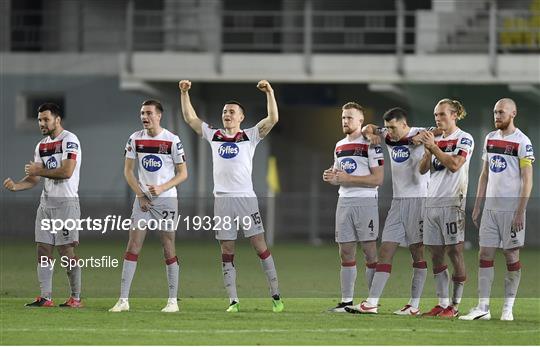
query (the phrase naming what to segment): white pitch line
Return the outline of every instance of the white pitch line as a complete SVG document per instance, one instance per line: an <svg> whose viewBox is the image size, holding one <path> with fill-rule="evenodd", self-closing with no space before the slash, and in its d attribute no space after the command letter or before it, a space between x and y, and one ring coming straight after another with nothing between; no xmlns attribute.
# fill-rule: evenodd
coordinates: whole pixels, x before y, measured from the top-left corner
<svg viewBox="0 0 540 347"><path fill-rule="evenodd" d="M140 329L136 328L128 329L118 329L84 328L79 328L5 328L0 329L3 332L82 332L97 333L101 332L106 333L126 333L133 334L134 332L141 333L158 333L187 334L213 333L218 334L243 334L266 333L336 333L363 332L380 332L380 328L341 328L319 329L226 329L205 330L185 329ZM385 328L385 331L394 332L412 332L416 334L427 333L447 333L448 329L423 329L401 328ZM529 333L540 333L540 329L531 329L529 330L513 330L505 332L518 334ZM479 330L452 329L452 333L477 333Z"/></svg>

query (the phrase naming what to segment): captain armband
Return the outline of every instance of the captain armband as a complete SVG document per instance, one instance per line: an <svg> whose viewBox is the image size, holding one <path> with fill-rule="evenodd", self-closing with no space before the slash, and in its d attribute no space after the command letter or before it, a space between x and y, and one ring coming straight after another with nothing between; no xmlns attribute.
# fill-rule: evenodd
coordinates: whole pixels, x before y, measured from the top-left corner
<svg viewBox="0 0 540 347"><path fill-rule="evenodd" d="M520 158L519 160L519 164L520 168L531 167L532 167L532 162L534 161L530 158Z"/></svg>

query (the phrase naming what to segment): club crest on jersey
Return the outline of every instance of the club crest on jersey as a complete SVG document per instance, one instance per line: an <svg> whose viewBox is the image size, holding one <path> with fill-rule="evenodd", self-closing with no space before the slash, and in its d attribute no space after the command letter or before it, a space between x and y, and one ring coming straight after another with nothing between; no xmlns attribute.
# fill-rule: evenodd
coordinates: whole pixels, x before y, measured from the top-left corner
<svg viewBox="0 0 540 347"><path fill-rule="evenodd" d="M512 155L513 151L513 146L511 145L507 145L505 148L504 154Z"/></svg>
<svg viewBox="0 0 540 347"><path fill-rule="evenodd" d="M353 173L356 169L357 168L357 164L353 159L349 158L344 158L340 163L341 170L342 170L349 174Z"/></svg>
<svg viewBox="0 0 540 347"><path fill-rule="evenodd" d="M148 170L146 171L154 172L158 170L162 167L162 161L158 156L152 155L148 155L144 157L143 157L141 162L144 169Z"/></svg>
<svg viewBox="0 0 540 347"><path fill-rule="evenodd" d="M56 159L53 157L51 157L47 160L46 165L47 169L56 169L58 167L58 163Z"/></svg>
<svg viewBox="0 0 540 347"><path fill-rule="evenodd" d="M236 144L231 142L232 143L223 143L218 149L218 153L221 157L225 159L229 159L233 158L237 156L239 152L239 148Z"/></svg>
<svg viewBox="0 0 540 347"><path fill-rule="evenodd" d="M503 156L495 155L490 160L489 166L491 171L495 173L497 173L501 172L505 170L507 166L507 163Z"/></svg>
<svg viewBox="0 0 540 347"><path fill-rule="evenodd" d="M159 144L158 153L159 154L167 154L168 150L168 148L167 144Z"/></svg>
<svg viewBox="0 0 540 347"><path fill-rule="evenodd" d="M472 145L472 141L470 139L466 138L462 138L461 140L461 144L467 145L467 146L471 147Z"/></svg>
<svg viewBox="0 0 540 347"><path fill-rule="evenodd" d="M397 147L393 147L391 155L392 158L395 162L400 163L405 162L410 157L410 153L409 149L405 146L395 146Z"/></svg>
<svg viewBox="0 0 540 347"><path fill-rule="evenodd" d="M61 143L57 143L55 146L55 153L62 153L62 145Z"/></svg>

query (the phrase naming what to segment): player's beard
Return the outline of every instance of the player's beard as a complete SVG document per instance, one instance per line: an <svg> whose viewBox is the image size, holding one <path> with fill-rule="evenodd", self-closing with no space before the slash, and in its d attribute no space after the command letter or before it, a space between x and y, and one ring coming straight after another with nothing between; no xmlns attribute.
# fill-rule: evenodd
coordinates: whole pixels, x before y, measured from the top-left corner
<svg viewBox="0 0 540 347"><path fill-rule="evenodd" d="M343 127L342 129L344 134L347 135L352 134L356 129L353 130L352 128L348 127Z"/></svg>
<svg viewBox="0 0 540 347"><path fill-rule="evenodd" d="M47 136L49 136L54 133L55 129L56 128L50 129L48 127L46 128L40 128L40 129L42 133L42 135Z"/></svg>
<svg viewBox="0 0 540 347"><path fill-rule="evenodd" d="M495 127L500 130L504 130L508 128L510 124L511 120L511 119L506 122L502 121L502 119L499 123L495 122Z"/></svg>

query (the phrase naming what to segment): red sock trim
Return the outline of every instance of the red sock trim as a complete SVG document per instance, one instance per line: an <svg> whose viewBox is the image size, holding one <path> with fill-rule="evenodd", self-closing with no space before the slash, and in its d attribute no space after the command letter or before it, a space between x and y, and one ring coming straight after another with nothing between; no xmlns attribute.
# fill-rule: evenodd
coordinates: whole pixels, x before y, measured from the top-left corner
<svg viewBox="0 0 540 347"><path fill-rule="evenodd" d="M176 263L178 263L179 262L177 256L173 257L172 257L168 259L165 259L165 261L166 265L170 265Z"/></svg>
<svg viewBox="0 0 540 347"><path fill-rule="evenodd" d="M479 262L479 267L482 268L486 268L493 267L494 265L494 261L492 260L486 260L480 259Z"/></svg>
<svg viewBox="0 0 540 347"><path fill-rule="evenodd" d="M234 259L234 254L222 254L222 262L230 262L232 263Z"/></svg>
<svg viewBox="0 0 540 347"><path fill-rule="evenodd" d="M352 261L348 262L343 262L342 261L341 266L346 267L351 267L356 266L356 261Z"/></svg>
<svg viewBox="0 0 540 347"><path fill-rule="evenodd" d="M434 268L433 267L433 272L434 274L438 274L446 270L447 269L447 265L441 265L441 266Z"/></svg>
<svg viewBox="0 0 540 347"><path fill-rule="evenodd" d="M427 269L427 262L425 261L420 261L418 262L413 262L412 266L414 267L412 268Z"/></svg>
<svg viewBox="0 0 540 347"><path fill-rule="evenodd" d="M259 256L261 260L263 260L267 258L271 255L271 253L267 248L265 251L257 255Z"/></svg>
<svg viewBox="0 0 540 347"><path fill-rule="evenodd" d="M376 269L377 263L378 262L373 262L375 263L366 263L366 267L372 269Z"/></svg>
<svg viewBox="0 0 540 347"><path fill-rule="evenodd" d="M453 275L452 277L452 281L455 282L465 282L466 280L466 276L457 276Z"/></svg>
<svg viewBox="0 0 540 347"><path fill-rule="evenodd" d="M135 254L129 252L126 252L124 256L125 261L126 260L132 261L136 261L138 260L138 256L139 255Z"/></svg>
<svg viewBox="0 0 540 347"><path fill-rule="evenodd" d="M521 269L521 266L520 261L518 261L516 262L511 264L507 264L507 270L510 271L517 271Z"/></svg>
<svg viewBox="0 0 540 347"><path fill-rule="evenodd" d="M392 265L390 264L378 263L376 266L376 272L384 272L391 273Z"/></svg>

